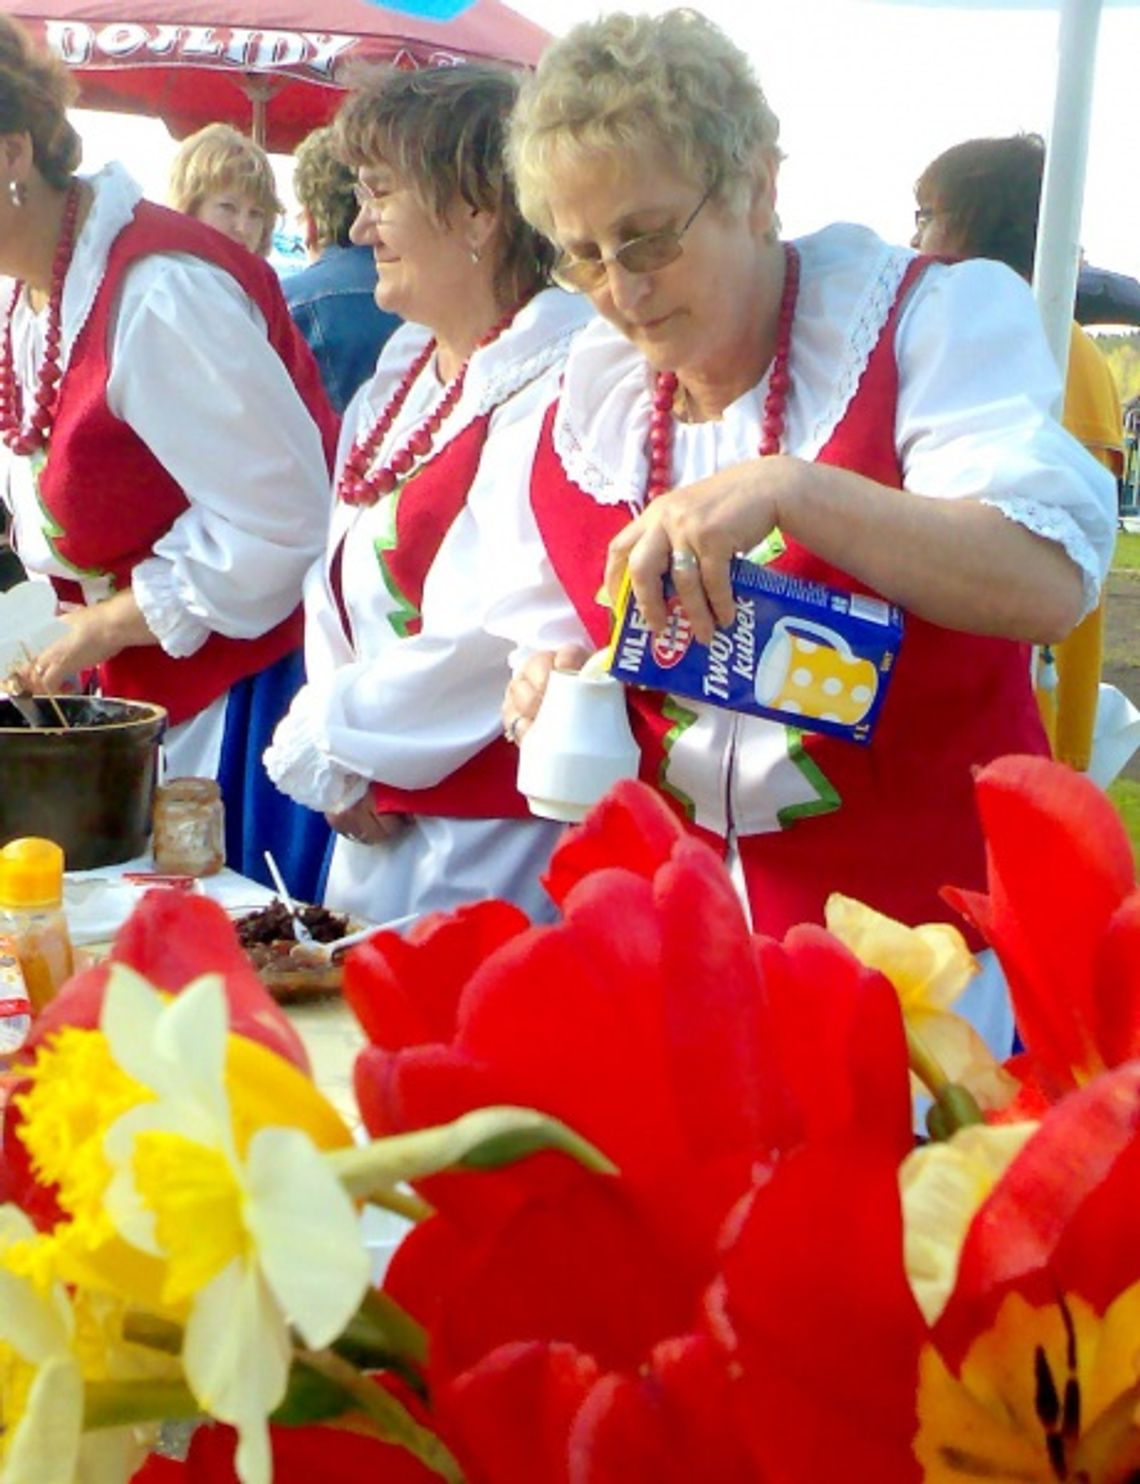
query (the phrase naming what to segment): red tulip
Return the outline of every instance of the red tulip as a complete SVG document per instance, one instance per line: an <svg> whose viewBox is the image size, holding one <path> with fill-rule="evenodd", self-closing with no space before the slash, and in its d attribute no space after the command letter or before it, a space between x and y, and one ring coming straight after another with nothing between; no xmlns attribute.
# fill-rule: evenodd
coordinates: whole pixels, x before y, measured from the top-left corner
<svg viewBox="0 0 1140 1484"><path fill-rule="evenodd" d="M1018 1027L1029 1053L1037 1083L1053 1097L1140 1053L1140 898L1130 844L1119 817L1106 796L1091 781L1064 766L1040 758L1012 756L995 761L977 774L977 798L987 842L988 893L946 890L945 897L971 919L999 957L1008 979Z"/></svg>
<svg viewBox="0 0 1140 1484"><path fill-rule="evenodd" d="M159 989L173 994L204 973L218 973L223 979L233 1032L259 1042L310 1075L308 1056L297 1032L266 990L238 942L232 922L220 905L206 897L174 890L154 889L148 891L119 931L108 958L74 976L35 1021L27 1050L32 1051L59 1027L97 1028L108 978L113 963L127 964Z"/></svg>
<svg viewBox="0 0 1140 1484"><path fill-rule="evenodd" d="M415 942L376 937L349 964L350 992L374 1038L357 1063L358 1100L374 1133L426 1126L492 1101L530 1105L563 1119L618 1164L619 1178L598 1177L549 1155L497 1173L440 1176L426 1191L440 1214L411 1233L395 1256L387 1287L431 1334L432 1412L472 1480L561 1479L602 1484L635 1478L755 1479L753 1448L737 1424L725 1359L702 1318L707 1287L717 1276L725 1222L743 1195L798 1147L861 1127L884 1168L892 1170L912 1141L904 1040L895 992L819 928L796 930L783 945L750 937L728 875L710 850L684 835L657 799L639 785L627 785L559 848L550 874L565 914L560 926L523 930L491 909L435 924ZM513 1420L507 1429L484 1426L483 1414Z"/></svg>

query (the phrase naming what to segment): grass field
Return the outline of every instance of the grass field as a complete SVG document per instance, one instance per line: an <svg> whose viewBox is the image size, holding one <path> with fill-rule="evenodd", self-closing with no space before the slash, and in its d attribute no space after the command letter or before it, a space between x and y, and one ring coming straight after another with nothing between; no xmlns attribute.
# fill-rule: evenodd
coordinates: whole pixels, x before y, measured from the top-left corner
<svg viewBox="0 0 1140 1484"><path fill-rule="evenodd" d="M1120 778L1109 788L1109 795L1122 817L1131 840L1138 871L1140 873L1140 783L1131 778ZM1113 570L1120 572L1140 572L1140 533L1122 533L1118 536L1113 562ZM1115 643L1118 654L1106 647L1106 662L1115 657L1116 662L1134 663L1138 657L1135 653L1136 637L1131 627L1127 627L1122 635L1118 634ZM1123 676L1113 675L1115 683L1122 683ZM1118 592L1116 602L1123 602L1123 594ZM1126 682L1124 688L1129 689Z"/></svg>
<svg viewBox="0 0 1140 1484"><path fill-rule="evenodd" d="M1118 537L1113 562L1113 570L1140 571L1140 534L1130 533L1121 533Z"/></svg>
<svg viewBox="0 0 1140 1484"><path fill-rule="evenodd" d="M1140 784L1128 779L1119 779L1109 787L1108 794L1121 816L1130 837L1138 871L1140 873Z"/></svg>

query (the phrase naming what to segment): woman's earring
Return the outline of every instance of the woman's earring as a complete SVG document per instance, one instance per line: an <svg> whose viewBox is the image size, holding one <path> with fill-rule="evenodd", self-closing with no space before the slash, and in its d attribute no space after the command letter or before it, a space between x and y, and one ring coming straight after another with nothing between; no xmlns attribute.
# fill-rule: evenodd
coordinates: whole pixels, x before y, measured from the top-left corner
<svg viewBox="0 0 1140 1484"><path fill-rule="evenodd" d="M14 207L19 208L25 204L27 192L24 184L12 178L8 183L8 191L10 202Z"/></svg>
<svg viewBox="0 0 1140 1484"><path fill-rule="evenodd" d="M473 264L478 264L481 260L481 255L477 247L472 246L470 250L470 259Z"/></svg>

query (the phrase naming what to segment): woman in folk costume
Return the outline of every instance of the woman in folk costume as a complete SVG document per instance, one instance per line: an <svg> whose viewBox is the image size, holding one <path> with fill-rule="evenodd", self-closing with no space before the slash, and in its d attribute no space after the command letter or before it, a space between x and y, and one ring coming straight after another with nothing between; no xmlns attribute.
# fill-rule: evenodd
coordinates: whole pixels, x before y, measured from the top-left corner
<svg viewBox="0 0 1140 1484"><path fill-rule="evenodd" d="M549 246L520 218L504 167L503 140L518 81L498 67L468 65L414 73L384 72L352 94L336 119L339 153L358 173L361 210L352 237L372 246L378 271L377 304L408 322L386 343L375 374L346 410L328 550L306 588L308 680L265 757L271 777L293 798L327 812L338 833L326 895L327 904L380 921L451 907L476 897L503 896L542 916L549 906L538 882L558 827L532 818L515 786L515 755L500 736L499 710L510 644L484 627L485 595L502 554L484 540L485 523L523 509L542 414L554 397L569 344L589 313L589 305L548 286ZM555 628L535 624L545 643L558 644L569 632L559 603ZM527 602L526 593L511 590L503 608Z"/></svg>
<svg viewBox="0 0 1140 1484"><path fill-rule="evenodd" d="M978 261L948 268L886 244L861 227L838 225L793 243L780 240L775 206L779 127L742 53L697 13L676 10L657 18L614 15L577 28L547 50L517 109L510 148L522 209L561 249L554 278L589 295L601 317L577 339L535 461L529 569L566 594L590 647L606 642L611 616L596 599L601 582L612 596L626 570L652 628L664 628L663 578L669 570L700 642L734 613L727 568L733 554L754 552L783 571L861 593L878 593L907 611L902 650L871 745L863 747L656 692L629 693L646 778L713 844L735 841L755 925L768 934L821 918L829 892L847 893L908 924L956 918L938 897L943 884L983 885L983 847L972 795L971 767L1003 752L1046 750L1028 679L1028 642L1060 638L1096 602L1114 538L1112 481L1048 415L1057 379L1028 291L1001 269ZM520 735L535 713L553 656L538 654L516 676L503 709L508 734ZM993 1040L1008 1051L1009 1010L997 996Z"/></svg>
<svg viewBox="0 0 1140 1484"><path fill-rule="evenodd" d="M119 166L78 178L80 140L65 116L73 86L63 64L37 52L17 23L0 16L0 272L16 281L0 289L0 491L12 514L16 547L28 572L50 578L65 610L67 633L36 656L25 677L35 690L49 694L78 672L95 671L104 694L159 703L168 709L167 764L171 773L219 777L227 807L231 864L244 864L240 850L273 843L287 859L294 824L254 773L259 716L279 717L293 689L301 634L300 595L304 576L321 544L327 516L327 459L336 431L308 348L295 332L272 269L212 229L147 201Z"/></svg>
<svg viewBox="0 0 1140 1484"><path fill-rule="evenodd" d="M915 230L911 245L923 252L959 258L980 257L1001 261L1032 283L1046 151L1041 135L971 138L948 148L927 165L915 184ZM1106 759L1093 760L1097 710L1102 698L1100 679L1103 651L1104 595L1099 603L1056 650L1056 675L1043 655L1038 674L1039 697L1055 757L1104 781ZM1075 321L1071 324L1062 423L1116 478L1123 469L1123 431L1120 395L1109 364L1093 338ZM1054 693L1042 679L1056 682Z"/></svg>

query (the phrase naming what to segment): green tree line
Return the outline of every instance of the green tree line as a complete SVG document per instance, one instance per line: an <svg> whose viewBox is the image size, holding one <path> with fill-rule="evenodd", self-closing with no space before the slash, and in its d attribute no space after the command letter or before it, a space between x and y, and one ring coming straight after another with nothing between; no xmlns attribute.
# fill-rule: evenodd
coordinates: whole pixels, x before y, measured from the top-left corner
<svg viewBox="0 0 1140 1484"><path fill-rule="evenodd" d="M1096 343L1108 360L1115 377L1122 401L1127 402L1140 395L1140 330L1095 335Z"/></svg>

